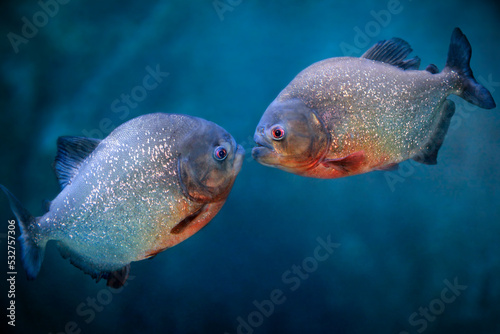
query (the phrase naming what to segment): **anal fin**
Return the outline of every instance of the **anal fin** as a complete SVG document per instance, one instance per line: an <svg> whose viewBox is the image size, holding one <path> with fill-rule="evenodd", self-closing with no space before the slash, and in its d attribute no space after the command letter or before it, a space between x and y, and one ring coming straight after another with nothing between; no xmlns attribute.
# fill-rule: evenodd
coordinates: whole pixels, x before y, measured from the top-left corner
<svg viewBox="0 0 500 334"><path fill-rule="evenodd" d="M130 268L130 263L125 265L121 268L111 271L113 269L106 269L93 263L87 258L76 252L66 245L65 243L58 241L56 245L60 253L64 259L69 259L70 263L90 276L98 282L103 278L107 280L107 286L114 288L119 288L124 285L129 276Z"/></svg>
<svg viewBox="0 0 500 334"><path fill-rule="evenodd" d="M130 270L130 264L127 264L127 265L115 271L109 273L107 277L107 283L106 285L112 288L118 289L124 285L129 276Z"/></svg>
<svg viewBox="0 0 500 334"><path fill-rule="evenodd" d="M441 113L441 118L437 126L435 131L430 138L422 150L412 157L413 160L423 164L432 165L437 164L437 157L439 149L442 145L450 124L452 116L454 115L455 109L455 105L453 101L449 100L445 100L442 106Z"/></svg>

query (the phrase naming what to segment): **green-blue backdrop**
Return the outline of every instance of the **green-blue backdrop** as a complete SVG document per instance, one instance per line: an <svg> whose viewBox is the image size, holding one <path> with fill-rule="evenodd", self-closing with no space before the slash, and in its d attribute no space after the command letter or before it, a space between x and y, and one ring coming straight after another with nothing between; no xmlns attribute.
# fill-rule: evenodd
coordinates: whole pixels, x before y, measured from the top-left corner
<svg viewBox="0 0 500 334"><path fill-rule="evenodd" d="M500 130L500 111L478 109L456 98L458 109L435 166L403 163L398 172L377 172L336 180L307 179L257 164L250 156L254 129L267 105L301 69L321 59L345 55L359 56L376 41L397 36L409 41L424 66L431 63L444 68L451 32L458 25L469 38L473 51L471 66L475 75L500 103L500 10L494 1L475 0L277 1L223 0L171 1L22 0L2 2L0 13L0 182L10 188L32 213L40 215L42 199L53 199L59 190L51 165L56 152L56 138L62 135L106 136L113 128L133 117L157 111L189 114L206 118L226 128L247 149L247 157L226 205L208 226L188 240L150 260L133 264L128 286L113 293L61 258L54 244L49 244L39 278L27 282L18 257L15 289L16 327L7 326L8 286L2 278L2 326L14 333L313 333L500 333ZM0 199L0 269L7 272L7 225L12 216L3 193ZM162 72L154 89L140 89L148 69ZM317 248L329 242L331 253Z"/></svg>

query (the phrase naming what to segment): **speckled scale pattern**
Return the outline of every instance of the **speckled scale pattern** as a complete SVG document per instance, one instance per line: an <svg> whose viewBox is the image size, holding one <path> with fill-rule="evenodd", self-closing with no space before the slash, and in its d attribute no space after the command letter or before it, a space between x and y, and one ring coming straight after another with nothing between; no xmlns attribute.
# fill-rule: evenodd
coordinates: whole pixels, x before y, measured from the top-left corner
<svg viewBox="0 0 500 334"><path fill-rule="evenodd" d="M75 253L72 260L81 263L75 263L84 270L87 262L94 264L86 271L109 271L117 269L131 262L145 258L148 252L157 248L168 246L169 232L176 223L201 208L202 204L190 201L183 195L177 171L179 142L191 131L197 127L198 119L180 115L153 114L130 121L118 128L106 138L102 142L83 164L78 174L53 201L49 212L37 221L41 232L40 243L52 239L58 240L64 251Z"/></svg>
<svg viewBox="0 0 500 334"><path fill-rule="evenodd" d="M382 164L387 160L398 162L408 159L419 151L427 142L441 116L441 106L447 96L461 90L461 83L457 74L449 69L437 74L432 74L426 71L406 70L384 63L363 58L340 57L327 59L314 64L302 71L278 96L278 101L295 98L299 98L309 107L316 111L330 133L331 141L326 158L341 158L357 151L364 151L372 165Z"/></svg>

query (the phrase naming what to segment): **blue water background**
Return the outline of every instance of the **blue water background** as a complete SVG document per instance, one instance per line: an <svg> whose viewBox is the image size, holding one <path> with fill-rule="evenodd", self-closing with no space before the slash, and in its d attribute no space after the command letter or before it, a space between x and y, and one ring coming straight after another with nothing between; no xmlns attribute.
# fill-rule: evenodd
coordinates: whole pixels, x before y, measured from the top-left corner
<svg viewBox="0 0 500 334"><path fill-rule="evenodd" d="M249 157L254 129L266 107L299 71L316 61L347 54L341 47L352 46L352 56L358 56L378 40L399 37L409 41L425 68L430 62L444 68L452 28L459 26L471 41L473 52L471 66L476 77L486 84L500 104L500 10L494 1L394 1L224 1L231 9L219 15L211 1L120 1L72 0L60 6L34 36L14 48L7 36L10 31L21 36L24 16L32 22L41 5L30 1L3 1L0 12L1 57L0 82L0 183L5 184L35 216L42 214L41 200L54 198L59 190L51 165L56 153L56 138L62 135L106 136L112 128L133 117L157 111L195 115L216 122L229 131L247 149L247 158L224 208L208 226L188 240L150 260L133 263L129 284L117 293L110 293L103 282L97 283L61 257L53 243L48 245L40 275L35 281L27 281L17 253L16 304L16 326L12 333L315 333L500 333L500 111L480 109L455 98L458 109L435 166L403 163L399 171L373 173L335 180L320 180L304 178L259 165ZM170 73L140 102L117 113L112 102L141 85L148 67ZM7 273L7 220L13 217L3 194L0 198L0 269ZM312 260L318 246L328 239L339 244L323 261ZM6 326L7 286L2 278L2 327ZM308 275L293 273L293 266L307 266ZM389 6L393 11L389 18L374 18ZM271 306L264 302L281 291L281 297ZM370 33L363 40L357 30ZM454 293L448 286L461 285Z"/></svg>

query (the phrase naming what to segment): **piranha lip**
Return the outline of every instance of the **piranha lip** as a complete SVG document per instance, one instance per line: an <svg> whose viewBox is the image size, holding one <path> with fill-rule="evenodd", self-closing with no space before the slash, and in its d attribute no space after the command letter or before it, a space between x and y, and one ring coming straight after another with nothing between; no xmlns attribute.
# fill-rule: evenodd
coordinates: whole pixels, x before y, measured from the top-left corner
<svg viewBox="0 0 500 334"><path fill-rule="evenodd" d="M268 149L273 150L273 147L269 144L262 140L258 137L255 137L254 140L258 148L259 147L264 147Z"/></svg>
<svg viewBox="0 0 500 334"><path fill-rule="evenodd" d="M261 164L271 166L271 164L265 158L270 156L273 153L266 147L261 146L257 146L252 149L252 157Z"/></svg>
<svg viewBox="0 0 500 334"><path fill-rule="evenodd" d="M271 165L270 160L271 156L275 153L274 149L271 145L261 138L257 136L255 136L254 140L256 144L256 145L252 150L252 157L257 161L262 164L267 165Z"/></svg>

